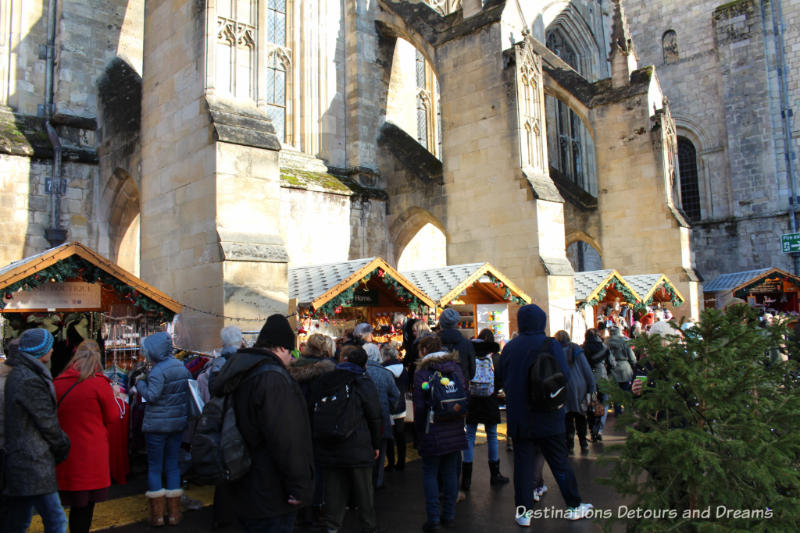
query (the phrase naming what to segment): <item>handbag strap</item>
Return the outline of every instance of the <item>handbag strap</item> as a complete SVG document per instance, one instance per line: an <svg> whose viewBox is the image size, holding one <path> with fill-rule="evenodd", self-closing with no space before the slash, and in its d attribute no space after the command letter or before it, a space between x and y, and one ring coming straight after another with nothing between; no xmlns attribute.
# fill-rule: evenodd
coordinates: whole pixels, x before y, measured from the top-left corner
<svg viewBox="0 0 800 533"><path fill-rule="evenodd" d="M71 390L81 382L78 378L69 388L58 400L57 403L57 408L58 408L64 399Z"/></svg>

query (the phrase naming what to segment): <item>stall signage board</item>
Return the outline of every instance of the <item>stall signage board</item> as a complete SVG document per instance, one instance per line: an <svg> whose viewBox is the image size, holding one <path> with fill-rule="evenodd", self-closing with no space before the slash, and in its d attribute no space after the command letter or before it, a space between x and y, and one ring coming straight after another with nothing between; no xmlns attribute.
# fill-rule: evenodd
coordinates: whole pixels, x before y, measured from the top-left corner
<svg viewBox="0 0 800 533"><path fill-rule="evenodd" d="M364 306L378 306L378 289L372 289L365 291L355 291L353 295L352 305L353 307Z"/></svg>
<svg viewBox="0 0 800 533"><path fill-rule="evenodd" d="M783 253L789 253L800 252L800 233L791 233L787 234L782 234L781 239L781 248Z"/></svg>
<svg viewBox="0 0 800 533"><path fill-rule="evenodd" d="M73 282L64 282L62 283L46 283L32 289L13 293L11 299L6 301L5 311L17 311L37 309L46 309L51 310L64 309L77 310L81 309L94 310L101 308L101 285L97 283Z"/></svg>

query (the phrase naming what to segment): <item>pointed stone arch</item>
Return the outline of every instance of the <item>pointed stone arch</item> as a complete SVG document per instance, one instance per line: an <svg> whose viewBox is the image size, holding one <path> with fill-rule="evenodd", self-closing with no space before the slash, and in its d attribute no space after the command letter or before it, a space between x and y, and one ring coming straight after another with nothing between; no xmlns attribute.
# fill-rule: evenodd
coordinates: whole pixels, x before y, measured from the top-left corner
<svg viewBox="0 0 800 533"><path fill-rule="evenodd" d="M395 264L396 264L404 250L421 229L428 224L431 224L439 230L447 240L447 233L443 224L438 218L428 211L419 207L411 207L394 219L390 226L390 236Z"/></svg>
<svg viewBox="0 0 800 533"><path fill-rule="evenodd" d="M133 177L124 169L117 168L106 182L101 198L101 205L100 222L107 227L109 258L135 274L138 270L138 223L140 211L140 200L139 189Z"/></svg>

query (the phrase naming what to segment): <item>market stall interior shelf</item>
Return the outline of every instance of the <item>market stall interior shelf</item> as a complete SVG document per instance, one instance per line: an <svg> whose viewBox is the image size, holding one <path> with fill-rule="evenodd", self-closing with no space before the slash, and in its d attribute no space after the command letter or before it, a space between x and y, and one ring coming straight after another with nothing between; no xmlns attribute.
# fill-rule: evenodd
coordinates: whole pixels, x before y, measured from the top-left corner
<svg viewBox="0 0 800 533"><path fill-rule="evenodd" d="M475 336L481 329L490 328L498 340L508 340L511 332L515 327L516 314L514 309L509 309L509 305L516 307L531 302L531 298L503 274L489 263L471 263L402 273L434 301L439 308L451 307L457 310L461 317L459 327L463 333L469 337Z"/></svg>
<svg viewBox="0 0 800 533"><path fill-rule="evenodd" d="M72 351L82 339L97 339L103 349L106 363L114 371L126 372L137 359L141 338L164 327L183 308L178 302L80 243L66 243L33 256L12 263L0 269L0 310L3 320L3 340L17 336L24 330L33 327L46 327L56 338L53 361L54 375L58 373L58 366L68 361Z"/></svg>
<svg viewBox="0 0 800 533"><path fill-rule="evenodd" d="M643 304L648 306L656 304L665 307L679 307L685 300L685 299L665 274L643 274L641 275L626 275L625 279L636 291L641 297Z"/></svg>
<svg viewBox="0 0 800 533"><path fill-rule="evenodd" d="M373 324L375 341L402 340L399 317L424 315L428 308L434 308L433 301L381 258L376 257L319 265L289 268L289 298L295 302L300 321L299 334L301 343L306 334L318 332L338 337L361 321Z"/></svg>
<svg viewBox="0 0 800 533"><path fill-rule="evenodd" d="M798 297L800 290L800 278L777 268L762 269L723 274L705 284L703 288L706 307L724 308L733 298L742 299L752 306L767 309L785 312L798 312L800 308Z"/></svg>

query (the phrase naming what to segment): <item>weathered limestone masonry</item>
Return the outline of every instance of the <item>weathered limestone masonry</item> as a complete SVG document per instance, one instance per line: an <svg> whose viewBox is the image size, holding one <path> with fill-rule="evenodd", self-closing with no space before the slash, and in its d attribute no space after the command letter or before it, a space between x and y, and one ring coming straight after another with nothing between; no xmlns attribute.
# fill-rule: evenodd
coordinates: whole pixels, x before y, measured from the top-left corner
<svg viewBox="0 0 800 533"><path fill-rule="evenodd" d="M287 253L284 245L285 225L281 219L278 151L280 147L268 117L253 105L225 101L214 94L214 70L205 51L217 41L217 21L214 2L155 0L146 4L142 118L142 179L141 268L143 277L188 306L186 315L194 346L208 348L216 345L224 317L249 319L235 322L244 329L258 329L267 315L287 309Z"/></svg>
<svg viewBox="0 0 800 533"><path fill-rule="evenodd" d="M796 66L800 60L800 3L780 0L783 19L777 20L776 8L779 0L741 0L724 3L718 0L691 2L627 3L633 36L640 58L647 63L659 65L659 78L669 100L678 135L689 140L696 147L701 219L693 223L693 246L698 270L708 280L721 273L771 266L792 270L791 257L780 252L779 235L791 231L788 210L792 192L787 176L781 119L780 96L774 22L783 25L789 105L796 114L800 101L800 70ZM675 31L675 53L665 55L661 36L669 30ZM800 127L794 118L791 133L795 156L799 150Z"/></svg>
<svg viewBox="0 0 800 533"><path fill-rule="evenodd" d="M467 263L487 258L524 288L548 311L550 330L561 329L574 308L573 272L565 256L563 202L553 186L545 184L546 155L539 163L538 173L532 169L524 174L520 154L516 70L519 66L515 48L505 54L504 44L506 10L517 13L515 6L508 7L502 2L490 3L474 17L461 19L462 12L443 18L424 5L389 1L381 3L383 10L379 19L389 34L402 35L423 50L434 63L441 89L443 133L443 170L444 204L436 214L441 216L447 238L447 259L449 264ZM538 117L545 115L540 70L536 84Z"/></svg>

